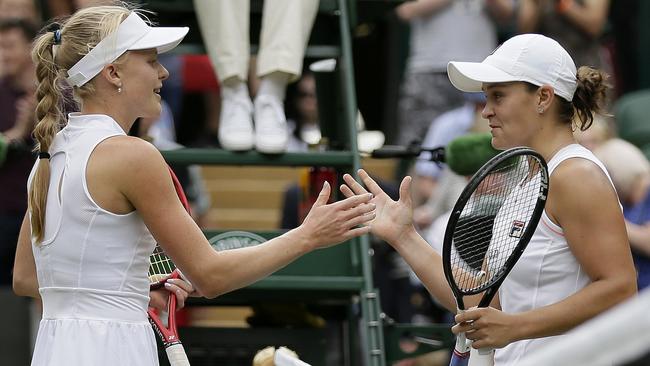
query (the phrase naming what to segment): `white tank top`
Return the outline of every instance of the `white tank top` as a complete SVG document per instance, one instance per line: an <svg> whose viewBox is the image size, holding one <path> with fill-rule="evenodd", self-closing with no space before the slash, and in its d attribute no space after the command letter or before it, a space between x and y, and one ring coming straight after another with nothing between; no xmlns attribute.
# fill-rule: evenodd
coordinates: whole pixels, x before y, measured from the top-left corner
<svg viewBox="0 0 650 366"><path fill-rule="evenodd" d="M591 281L573 254L563 234L562 228L552 222L544 211L540 222L523 254L500 288L499 297L502 310L507 313L520 313L559 302L583 288ZM520 358L556 338L562 336L555 336L514 342L501 349L496 349L495 360L495 365L502 366L513 366L519 364ZM577 143L565 147L558 151L548 163L549 177L559 164L570 158L582 158L592 161L601 168L611 182L609 175L603 164L587 149ZM549 189L553 189L551 180Z"/></svg>
<svg viewBox="0 0 650 366"><path fill-rule="evenodd" d="M70 114L68 124L54 138L50 151L51 158L50 163L51 173L47 200L44 239L42 243L33 246L39 284L44 304L44 318L57 318L62 311L66 317L101 318L132 321L146 321L149 289L147 274L150 255L156 243L137 211L121 215L104 210L94 202L88 190L85 171L90 155L98 144L108 138L126 134L112 118L105 115L90 115ZM72 306L82 299L89 302L88 306ZM116 309L115 313L98 310L107 308L107 302L112 302L108 309ZM61 296L60 293L75 292L75 296ZM97 293L106 294L96 301Z"/></svg>

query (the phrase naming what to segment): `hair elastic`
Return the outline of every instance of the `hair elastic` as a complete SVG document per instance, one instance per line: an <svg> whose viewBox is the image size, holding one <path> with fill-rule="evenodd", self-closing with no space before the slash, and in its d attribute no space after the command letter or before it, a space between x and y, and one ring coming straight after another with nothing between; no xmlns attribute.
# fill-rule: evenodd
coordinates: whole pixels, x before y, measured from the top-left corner
<svg viewBox="0 0 650 366"><path fill-rule="evenodd" d="M40 159L50 159L50 154L46 152L39 152L38 157Z"/></svg>
<svg viewBox="0 0 650 366"><path fill-rule="evenodd" d="M54 35L54 45L60 45L61 43L61 30L59 29L55 29L57 30L53 31Z"/></svg>

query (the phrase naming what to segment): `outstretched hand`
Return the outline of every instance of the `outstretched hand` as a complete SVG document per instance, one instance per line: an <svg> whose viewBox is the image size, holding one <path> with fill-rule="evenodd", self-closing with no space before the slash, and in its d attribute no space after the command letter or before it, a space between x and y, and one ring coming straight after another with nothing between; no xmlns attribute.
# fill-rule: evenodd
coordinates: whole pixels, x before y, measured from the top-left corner
<svg viewBox="0 0 650 366"><path fill-rule="evenodd" d="M368 193L353 196L337 202L327 204L331 193L331 187L326 181L319 195L307 216L300 227L309 238L310 245L315 249L325 247L342 242L369 232L369 228L364 225L375 218L375 204L370 203L372 195Z"/></svg>
<svg viewBox="0 0 650 366"><path fill-rule="evenodd" d="M367 190L349 174L345 174L343 178L346 184L341 185L340 190L347 197L353 197L367 194L369 190L375 197L369 202L376 204L376 217L373 221L369 222L371 232L391 244L399 241L403 234L413 229L413 213L411 196L410 191L411 177L407 176L401 181L399 192L399 201L392 200L364 170L360 169L358 172L360 178Z"/></svg>

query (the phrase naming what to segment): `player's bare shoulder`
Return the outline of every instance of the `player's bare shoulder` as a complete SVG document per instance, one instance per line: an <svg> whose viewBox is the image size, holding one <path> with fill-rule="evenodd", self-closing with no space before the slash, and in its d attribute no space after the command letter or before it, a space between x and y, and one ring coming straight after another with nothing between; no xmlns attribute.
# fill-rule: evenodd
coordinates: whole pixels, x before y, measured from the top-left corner
<svg viewBox="0 0 650 366"><path fill-rule="evenodd" d="M567 159L560 163L554 170L550 178L553 189L557 191L562 191L575 192L576 190L611 189L611 184L603 169L593 161L585 158L576 157Z"/></svg>
<svg viewBox="0 0 650 366"><path fill-rule="evenodd" d="M137 164L150 159L163 159L158 150L150 143L140 138L131 136L120 135L104 139L94 150L93 154L100 158L109 160L118 161L124 164Z"/></svg>
<svg viewBox="0 0 650 366"><path fill-rule="evenodd" d="M140 138L129 136L116 136L107 139L98 144L92 154L89 164L88 169L96 171L105 178L115 182L123 182L127 184L133 184L142 179L146 180L149 175L159 173L168 174L164 159L158 150L150 143Z"/></svg>
<svg viewBox="0 0 650 366"><path fill-rule="evenodd" d="M551 175L549 197L546 210L553 221L563 227L569 217L584 222L587 215L607 209L619 207L615 190L605 172L592 160L581 158L571 158L560 163Z"/></svg>
<svg viewBox="0 0 650 366"><path fill-rule="evenodd" d="M159 151L150 143L140 138L131 136L115 136L105 140L98 145L93 153L97 159L102 160L105 164L115 165L116 168L129 170L140 169L152 163L162 163L164 161Z"/></svg>

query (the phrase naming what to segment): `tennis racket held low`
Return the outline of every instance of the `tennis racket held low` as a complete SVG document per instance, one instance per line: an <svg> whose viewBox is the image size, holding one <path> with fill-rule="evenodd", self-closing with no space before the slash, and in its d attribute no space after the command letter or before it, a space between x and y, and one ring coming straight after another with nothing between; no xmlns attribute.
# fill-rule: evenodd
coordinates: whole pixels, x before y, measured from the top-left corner
<svg viewBox="0 0 650 366"><path fill-rule="evenodd" d="M148 309L149 320L154 330L158 335L165 349L169 362L171 366L190 366L190 364L178 334L176 321L177 299L176 295L170 291L168 296L166 314L167 312L167 326L163 323L157 310L153 308ZM157 245L150 257L150 266L149 270L150 290L156 290L162 288L167 280L182 278L182 276L174 264L159 245ZM190 207L181 185L171 168L169 168L170 175L176 192L179 199L188 213L190 212Z"/></svg>
<svg viewBox="0 0 650 366"><path fill-rule="evenodd" d="M174 293L170 293L168 298L167 311L167 327L162 321L156 309L152 308L148 309L149 320L153 328L160 338L167 354L171 366L189 366L190 364L178 334L175 314L177 306L177 299ZM180 273L176 270L166 279L176 278L180 278Z"/></svg>
<svg viewBox="0 0 650 366"><path fill-rule="evenodd" d="M443 271L456 301L459 314L466 310L464 296L482 295L477 307L488 307L505 279L523 253L535 230L543 212L548 191L548 173L546 163L542 156L529 148L521 147L503 151L491 159L474 174L456 202L449 219L445 233L442 257ZM465 333L458 335L456 346L452 355L450 366L489 366L493 364L494 348L473 349Z"/></svg>

